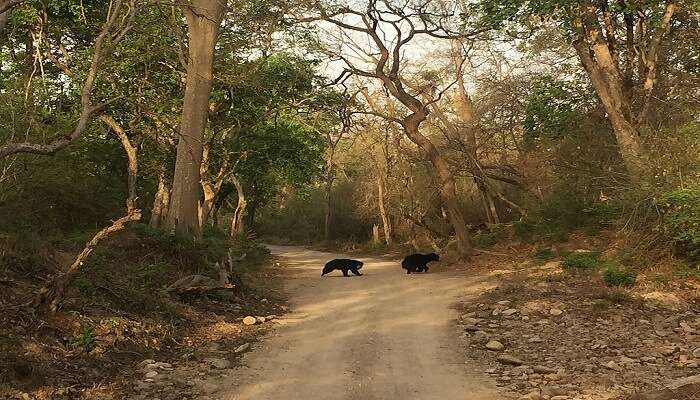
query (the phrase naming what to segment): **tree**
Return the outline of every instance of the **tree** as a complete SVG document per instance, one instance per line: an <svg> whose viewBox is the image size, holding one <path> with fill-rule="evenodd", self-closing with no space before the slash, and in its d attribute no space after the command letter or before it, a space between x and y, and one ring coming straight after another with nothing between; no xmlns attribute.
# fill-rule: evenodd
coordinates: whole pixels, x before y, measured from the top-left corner
<svg viewBox="0 0 700 400"><path fill-rule="evenodd" d="M221 23L224 16L225 4L220 0L193 0L181 6L187 21L189 42L188 53L186 86L181 117L176 161L172 189L166 222L166 228L173 230L179 235L197 237L201 235L199 211L199 201L201 196L200 175L203 148L204 132L208 122L209 102L211 91L215 48Z"/></svg>
<svg viewBox="0 0 700 400"><path fill-rule="evenodd" d="M669 41L673 17L685 3L676 1L654 1L641 3L623 0L617 2L582 0L575 1L567 0L552 1L529 0L517 0L505 2L481 1L482 22L490 26L502 27L510 20L516 20L529 27L533 14L555 23L570 40L576 53L608 115L623 161L632 180L641 181L647 176L647 161L639 131L647 122L659 73L663 66L660 56L663 52L664 44Z"/></svg>
<svg viewBox="0 0 700 400"><path fill-rule="evenodd" d="M409 3L398 5L391 2L381 2L369 0L364 13L345 7L320 8L318 16L303 18L304 21L324 21L337 27L340 39L344 45L353 47L353 51L365 55L361 60L353 59L342 51L327 50L330 56L343 61L347 67L346 74L379 80L386 91L408 109L409 113L402 118L384 117L401 125L407 137L422 149L432 165L435 173L439 180L439 192L445 206L451 226L454 230L459 254L463 257L470 255L472 247L466 224L457 196L454 176L447 163L434 143L420 131L421 124L426 121L430 112L430 102L421 101L419 93L411 93L403 77L402 64L405 49L417 37L464 38L467 34L450 31L444 24L444 19L450 18L450 14L431 9L431 3ZM361 42L352 35L363 35L371 44L367 48L355 44Z"/></svg>

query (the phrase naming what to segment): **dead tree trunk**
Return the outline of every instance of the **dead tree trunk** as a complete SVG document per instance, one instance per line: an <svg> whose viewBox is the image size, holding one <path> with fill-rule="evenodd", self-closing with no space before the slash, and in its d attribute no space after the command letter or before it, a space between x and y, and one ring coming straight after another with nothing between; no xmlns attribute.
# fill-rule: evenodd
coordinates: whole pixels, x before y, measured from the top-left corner
<svg viewBox="0 0 700 400"><path fill-rule="evenodd" d="M209 100L211 91L214 55L220 25L223 17L225 2L218 0L193 0L182 6L187 21L189 37L187 75L176 161L171 200L166 224L167 228L173 230L179 235L195 237L201 236L201 230L199 212L199 201L201 196L200 169L202 158L204 131L208 122Z"/></svg>
<svg viewBox="0 0 700 400"><path fill-rule="evenodd" d="M137 151L120 125L110 116L103 115L101 118L119 138L125 151L128 161L128 183L125 215L100 231L87 243L85 247L66 271L59 274L40 290L33 303L34 308L47 307L49 311L54 312L58 310L63 300L66 288L77 274L95 247L104 239L112 234L121 230L130 222L141 220L141 210L136 208L136 182L138 170L137 157Z"/></svg>

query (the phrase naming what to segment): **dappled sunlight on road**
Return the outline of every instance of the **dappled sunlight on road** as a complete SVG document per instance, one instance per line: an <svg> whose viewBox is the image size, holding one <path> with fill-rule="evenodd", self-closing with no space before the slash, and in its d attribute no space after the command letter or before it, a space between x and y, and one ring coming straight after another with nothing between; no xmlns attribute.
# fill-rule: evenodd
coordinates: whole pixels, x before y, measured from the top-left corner
<svg viewBox="0 0 700 400"><path fill-rule="evenodd" d="M416 399L465 400L496 399L493 389L481 379L469 373L457 344L457 331L452 322L457 313L449 307L466 291L465 278L440 272L439 263L433 266L430 273L406 275L398 261L373 258L359 258L365 262L361 277L319 276L323 266L329 259L348 256L318 252L294 247L270 246L274 255L283 255L279 262L288 273L287 288L291 294L292 312L281 318L279 330L244 358L244 366L234 375L241 381L222 397L229 400L339 399Z"/></svg>

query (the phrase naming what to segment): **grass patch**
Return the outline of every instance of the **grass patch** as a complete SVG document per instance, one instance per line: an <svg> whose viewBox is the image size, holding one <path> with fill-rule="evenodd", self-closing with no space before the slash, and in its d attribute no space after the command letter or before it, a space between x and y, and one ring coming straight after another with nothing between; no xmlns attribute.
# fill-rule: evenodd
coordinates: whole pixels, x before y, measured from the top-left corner
<svg viewBox="0 0 700 400"><path fill-rule="evenodd" d="M606 285L610 286L627 287L632 287L636 282L637 273L633 271L615 264L610 264L605 267L603 274L603 279Z"/></svg>
<svg viewBox="0 0 700 400"><path fill-rule="evenodd" d="M599 261L599 253L595 252L573 252L566 256L562 261L562 267L566 269L575 270L592 270L598 267Z"/></svg>
<svg viewBox="0 0 700 400"><path fill-rule="evenodd" d="M700 263L695 264L688 262L681 262L678 267L678 273L681 277L686 278L693 278L700 281Z"/></svg>
<svg viewBox="0 0 700 400"><path fill-rule="evenodd" d="M554 252L551 248L547 247L541 247L543 248L538 248L534 250L530 253L530 257L534 260L540 263L544 263L551 260L555 258L556 256Z"/></svg>

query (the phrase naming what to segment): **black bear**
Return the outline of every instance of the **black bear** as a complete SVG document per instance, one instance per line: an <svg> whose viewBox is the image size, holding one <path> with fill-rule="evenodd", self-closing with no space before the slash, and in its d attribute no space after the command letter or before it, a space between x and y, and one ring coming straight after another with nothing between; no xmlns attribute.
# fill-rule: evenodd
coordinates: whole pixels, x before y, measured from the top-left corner
<svg viewBox="0 0 700 400"><path fill-rule="evenodd" d="M413 272L428 272L428 268L427 263L434 261L439 261L439 256L435 253L431 253L427 254L412 254L404 258L402 262L402 268L407 270L407 274L411 274Z"/></svg>
<svg viewBox="0 0 700 400"><path fill-rule="evenodd" d="M333 259L325 264L321 276L329 273L335 270L342 270L343 276L348 277L348 271L351 271L354 275L359 276L363 276L359 271L363 266L363 262L357 260L349 259Z"/></svg>

